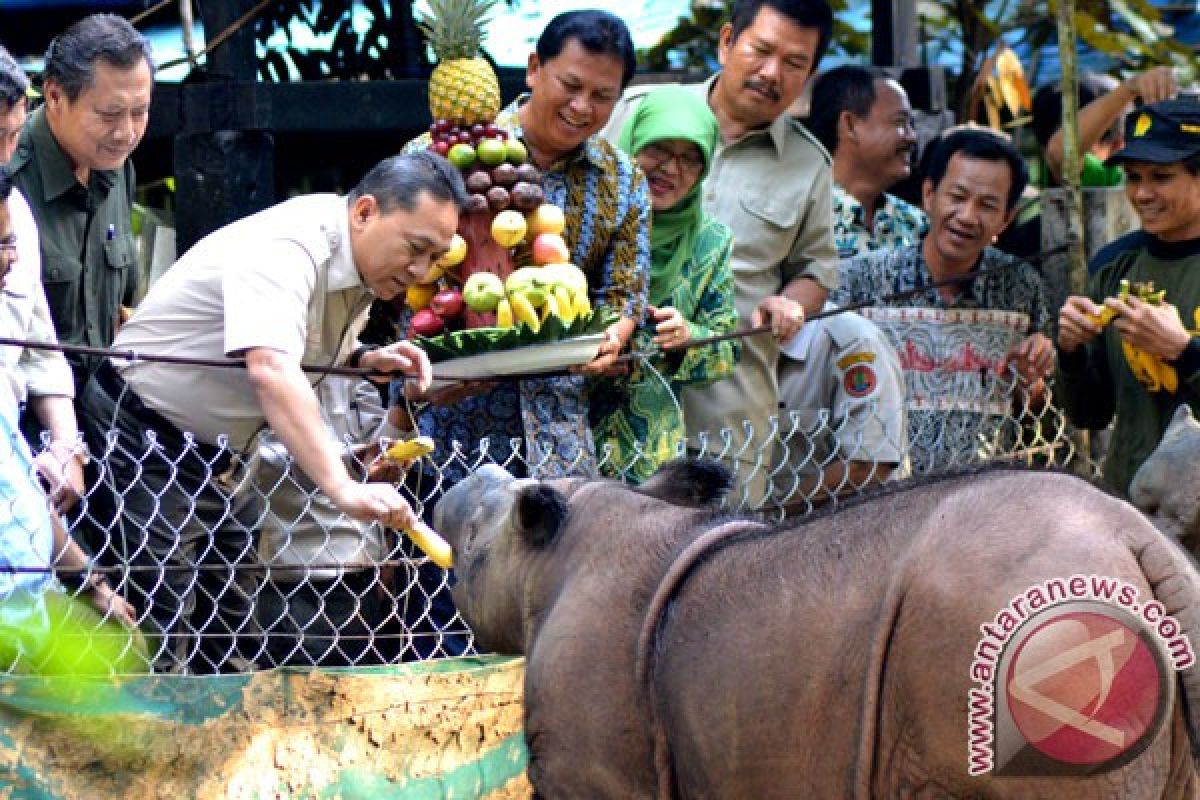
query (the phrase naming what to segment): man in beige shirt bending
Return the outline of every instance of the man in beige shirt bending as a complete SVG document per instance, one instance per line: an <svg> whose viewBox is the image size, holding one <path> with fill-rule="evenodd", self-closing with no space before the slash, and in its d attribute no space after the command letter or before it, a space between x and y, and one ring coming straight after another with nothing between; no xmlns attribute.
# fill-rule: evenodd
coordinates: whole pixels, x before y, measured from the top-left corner
<svg viewBox="0 0 1200 800"><path fill-rule="evenodd" d="M220 671L234 658L253 660L258 639L252 632L244 575L234 567L253 550L252 532L262 513L261 496L233 491L219 480L267 425L313 484L346 516L403 529L417 521L412 509L391 484L358 482L348 472L323 423L313 387L322 375L301 370L301 364L362 366L382 372L403 371L426 390L432 373L427 357L407 341L365 352L356 343L372 297L389 300L423 277L449 246L467 197L460 176L444 159L427 152L388 158L369 171L349 196L311 195L298 197L220 229L194 245L155 285L113 343L117 350L200 359L245 358L245 370L137 361L120 366L106 360L84 392L84 426L97 450L111 429L117 440L103 450L105 484L120 496L121 518L112 522L118 560L138 568L130 574L135 601L165 635L155 666ZM204 628L198 653L182 649Z"/></svg>
<svg viewBox="0 0 1200 800"><path fill-rule="evenodd" d="M778 411L777 365L780 342L791 338L803 323L804 313L820 312L829 290L837 286L837 255L832 233L831 169L829 156L805 128L786 114L815 70L832 34L832 13L825 0L737 0L729 23L720 30L718 55L723 71L693 88L705 96L718 121L721 138L703 188L704 210L734 231L733 270L736 282L736 304L742 328L769 324L774 337L762 335L745 338L741 362L731 377L702 389L684 390L683 406L691 447L710 455L725 456L738 471L740 492L731 498L736 505L761 506L767 499L771 472L776 469L776 441L771 420ZM605 134L613 140L651 85L631 88L613 113Z"/></svg>

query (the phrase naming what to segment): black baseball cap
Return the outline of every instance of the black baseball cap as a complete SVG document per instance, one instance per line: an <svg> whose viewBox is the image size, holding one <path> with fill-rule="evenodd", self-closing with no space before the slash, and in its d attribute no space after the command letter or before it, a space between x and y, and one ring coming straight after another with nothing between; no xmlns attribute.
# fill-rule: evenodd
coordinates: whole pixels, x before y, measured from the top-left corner
<svg viewBox="0 0 1200 800"><path fill-rule="evenodd" d="M1200 154L1200 102L1191 96L1143 106L1133 110L1127 117L1125 127L1125 146L1105 161L1108 166L1128 161L1137 161L1161 164L1180 162Z"/></svg>

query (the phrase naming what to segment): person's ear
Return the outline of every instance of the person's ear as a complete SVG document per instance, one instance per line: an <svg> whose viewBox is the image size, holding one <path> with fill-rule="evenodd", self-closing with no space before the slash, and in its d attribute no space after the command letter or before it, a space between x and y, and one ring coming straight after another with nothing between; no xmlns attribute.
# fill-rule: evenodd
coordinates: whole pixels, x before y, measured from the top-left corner
<svg viewBox="0 0 1200 800"><path fill-rule="evenodd" d="M532 91L538 82L539 74L541 66L538 57L535 52L531 52L528 57L527 62L527 69L525 81L526 87Z"/></svg>
<svg viewBox="0 0 1200 800"><path fill-rule="evenodd" d="M378 204L375 197L369 194L364 194L356 198L350 209L350 215L351 227L355 229L363 229L370 219L378 210Z"/></svg>
<svg viewBox="0 0 1200 800"><path fill-rule="evenodd" d="M719 65L724 66L728 52L733 45L733 28L731 23L724 23L719 31L717 53Z"/></svg>
<svg viewBox="0 0 1200 800"><path fill-rule="evenodd" d="M928 214L931 210L933 198L936 188L931 178L925 178L922 182L922 200L923 210Z"/></svg>
<svg viewBox="0 0 1200 800"><path fill-rule="evenodd" d="M837 121L837 142L850 141L857 142L857 126L858 120L850 110L843 110L839 115Z"/></svg>

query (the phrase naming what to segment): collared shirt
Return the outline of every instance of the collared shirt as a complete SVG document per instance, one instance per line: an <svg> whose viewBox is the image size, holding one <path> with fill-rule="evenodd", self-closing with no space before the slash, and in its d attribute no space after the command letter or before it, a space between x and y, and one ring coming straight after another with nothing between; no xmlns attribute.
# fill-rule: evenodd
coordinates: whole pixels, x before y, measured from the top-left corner
<svg viewBox="0 0 1200 800"><path fill-rule="evenodd" d="M782 429L788 451L788 463L799 477L827 469L832 462L862 462L896 465L904 461L906 446L904 379L897 353L877 326L855 313L849 312L810 322L784 347L779 364ZM836 307L827 303L826 310Z"/></svg>
<svg viewBox="0 0 1200 800"><path fill-rule="evenodd" d="M31 453L18 428L16 413L0 413L0 567L36 568L49 566L53 559L53 536L46 498L36 481ZM20 588L36 594L52 585L50 572L17 572L0 569L0 602L0 625L0 629L15 621L9 614L21 617L21 606L8 607L14 592Z"/></svg>
<svg viewBox="0 0 1200 800"><path fill-rule="evenodd" d="M563 209L567 223L565 235L573 260L588 276L592 299L640 323L645 311L650 263L649 229L651 208L646 178L629 157L607 141L593 135L575 152L543 172L545 199ZM588 417L588 399L581 376L506 383L448 407L430 407L418 420L422 432L437 439L442 447L450 448L455 441L472 450L483 442L491 457L501 462L511 457L511 440L524 440L532 475L543 478L594 472L594 448ZM494 124L516 137L523 136L517 111L528 96L524 94L498 114ZM406 144L406 151L427 147L427 135Z"/></svg>
<svg viewBox="0 0 1200 800"><path fill-rule="evenodd" d="M840 259L846 259L875 250L900 248L917 243L924 235L928 228L927 217L922 210L895 196L885 193L880 195L873 219L872 229L867 229L864 208L860 201L835 182L832 188L834 237Z"/></svg>
<svg viewBox="0 0 1200 800"><path fill-rule="evenodd" d="M704 184L704 211L730 227L734 235L732 265L736 286L736 306L741 328L748 328L757 305L798 277L809 276L827 288L837 286L838 260L832 232L831 161L825 150L799 122L784 114L765 128L749 132L734 142L719 142ZM685 421L694 446L699 435L706 432L711 442L723 428L732 431L735 453L746 440L744 423L749 419L757 440L770 432L769 418L777 412L778 391L776 371L778 344L769 334L744 338L741 361L730 377L702 389L686 389L683 395ZM637 86L626 91L604 132L613 141L639 101L655 87ZM743 461L758 462L764 453L761 439L741 454ZM706 99L719 75L690 87Z"/></svg>
<svg viewBox="0 0 1200 800"><path fill-rule="evenodd" d="M155 284L116 338L115 349L202 359L224 359L261 347L281 351L298 363L332 365L344 362L354 347L372 296L362 283L351 252L346 199L333 194L299 196L222 228L193 245ZM181 430L194 432L201 441L217 445L222 434L228 434L232 448L243 449L266 422L253 387L243 369L116 361L123 378L147 405ZM322 375L306 372L309 382L315 385Z"/></svg>
<svg viewBox="0 0 1200 800"><path fill-rule="evenodd" d="M7 203L13 232L17 240L17 260L3 280L0 308L0 336L40 343L53 343L57 341L40 278L40 260L37 227L29 207L20 191L16 189L10 193ZM15 415L19 405L28 395L73 397L75 393L72 374L61 352L40 349L0 346L0 413Z"/></svg>
<svg viewBox="0 0 1200 800"><path fill-rule="evenodd" d="M1049 335L1051 319L1046 303L1041 278L1033 267L1017 258L990 247L985 248L975 269L987 273L962 286L954 297L947 299L935 287L917 295L890 301L890 295L932 284L934 280L922 255L922 242L905 248L875 251L843 262L840 288L833 293L832 300L839 305L867 302L876 307L990 310L1016 312L1028 316L1028 328L1020 333L1028 335L1038 332ZM997 437L1009 435L1009 431L1003 428L1003 417L976 411L910 409L908 415L909 447L912 469L916 475L972 462L998 445ZM914 342L892 339L891 344L901 353L910 352ZM927 366L913 367L927 373L934 368ZM954 403L959 398L949 397L947 401Z"/></svg>
<svg viewBox="0 0 1200 800"><path fill-rule="evenodd" d="M328 565L364 565L382 560L386 554L384 532L379 524L354 520L338 509L328 497L321 493L297 465L273 432L267 432L259 442L257 468L253 471L255 483L270 502L260 530L259 554L267 566L309 567L302 570L281 570L270 578L276 583L299 583L312 578L329 580L340 576L346 570ZM366 465L356 457L357 446L396 436L400 432L386 422L386 410L381 403L379 390L371 382L330 375L315 387L323 421L350 475L361 475Z"/></svg>
<svg viewBox="0 0 1200 800"><path fill-rule="evenodd" d="M91 170L88 187L80 184L67 157L52 132L42 107L31 115L21 133L13 159L7 164L15 185L25 194L36 220L41 244L42 280L57 335L63 343L103 347L112 344L118 321L119 306L133 304L138 282L131 217L136 185L132 163L128 160L120 171ZM92 358L69 357L78 379Z"/></svg>

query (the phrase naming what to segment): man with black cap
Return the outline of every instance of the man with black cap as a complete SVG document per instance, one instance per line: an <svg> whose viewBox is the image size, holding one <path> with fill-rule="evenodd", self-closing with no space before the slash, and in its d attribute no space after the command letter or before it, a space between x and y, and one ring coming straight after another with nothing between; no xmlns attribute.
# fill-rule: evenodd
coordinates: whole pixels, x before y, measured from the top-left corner
<svg viewBox="0 0 1200 800"><path fill-rule="evenodd" d="M1138 467L1156 447L1178 406L1185 403L1200 415L1200 314L1200 101L1184 98L1144 106L1127 116L1125 146L1105 162L1125 167L1126 193L1141 221L1141 229L1114 241L1098 253L1093 262L1087 296L1070 296L1060 311L1057 343L1059 382L1067 411L1074 424L1091 429L1103 428L1116 416L1115 428L1104 470L1104 482L1124 496ZM1148 293L1150 282L1162 298L1141 299L1139 290Z"/></svg>

